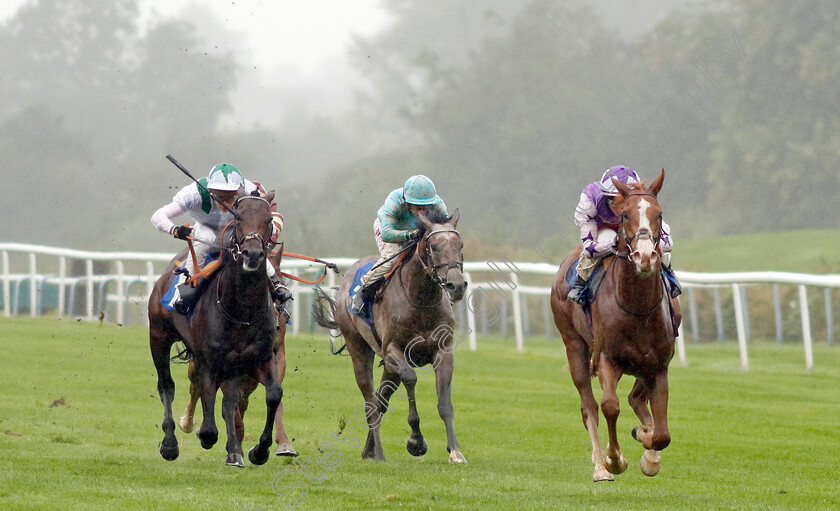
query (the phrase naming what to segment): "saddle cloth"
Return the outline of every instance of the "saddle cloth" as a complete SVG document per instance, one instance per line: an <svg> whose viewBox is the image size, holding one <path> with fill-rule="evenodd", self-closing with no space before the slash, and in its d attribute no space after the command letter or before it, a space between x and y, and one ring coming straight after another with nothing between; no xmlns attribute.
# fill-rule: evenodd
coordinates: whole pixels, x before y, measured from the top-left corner
<svg viewBox="0 0 840 511"><path fill-rule="evenodd" d="M588 304L593 302L605 274L604 270L603 259L600 259L597 263L590 278L586 282L582 295ZM570 289L577 277L577 269L580 259L578 258L569 266L564 278Z"/></svg>
<svg viewBox="0 0 840 511"><path fill-rule="evenodd" d="M364 299L364 304L360 312L353 309L352 304L355 297L360 291L362 286L361 279L374 265L378 261L372 261L363 265L356 271L352 284L349 289L350 303L347 308L349 312L361 318L367 324L373 328L372 300L368 299Z"/></svg>
<svg viewBox="0 0 840 511"><path fill-rule="evenodd" d="M161 299L161 305L165 308L171 311L175 311L173 304L179 296L177 286L186 281L185 273L177 273L173 279L167 291ZM204 266L220 258L220 253L207 254ZM186 263L186 259L178 264L178 269L184 269Z"/></svg>

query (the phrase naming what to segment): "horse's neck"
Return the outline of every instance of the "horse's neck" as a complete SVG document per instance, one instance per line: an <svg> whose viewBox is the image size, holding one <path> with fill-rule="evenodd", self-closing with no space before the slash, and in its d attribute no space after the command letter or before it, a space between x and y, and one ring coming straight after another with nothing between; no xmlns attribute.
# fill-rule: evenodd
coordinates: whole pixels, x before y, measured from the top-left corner
<svg viewBox="0 0 840 511"><path fill-rule="evenodd" d="M636 272L635 263L623 257L617 257L613 263L616 273L616 292L621 303L628 305L633 304L640 308L652 308L662 299L662 284L659 277L660 269L659 263L655 263L655 268L649 275L641 276Z"/></svg>
<svg viewBox="0 0 840 511"><path fill-rule="evenodd" d="M253 309L255 305L261 305L267 289L267 274L263 266L253 271L244 271L239 262L228 258L221 273L218 277L219 299L232 308Z"/></svg>
<svg viewBox="0 0 840 511"><path fill-rule="evenodd" d="M440 302L442 290L439 285L432 280L427 273L423 262L419 253L415 252L413 256L402 268L401 279L407 283L407 293L411 297L412 301L418 304L426 305Z"/></svg>

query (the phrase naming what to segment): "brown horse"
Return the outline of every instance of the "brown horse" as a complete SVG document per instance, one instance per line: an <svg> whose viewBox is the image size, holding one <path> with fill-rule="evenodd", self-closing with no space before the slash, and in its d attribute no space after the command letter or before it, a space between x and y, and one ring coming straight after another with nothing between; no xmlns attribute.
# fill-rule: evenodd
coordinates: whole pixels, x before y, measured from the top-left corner
<svg viewBox="0 0 840 511"><path fill-rule="evenodd" d="M285 345L286 325L289 318L286 310L277 308L277 328L275 336L274 350L277 361L277 381L282 385L285 375L286 368ZM189 361L188 376L190 380L190 399L184 414L178 421L178 426L186 433L191 433L195 426L194 415L197 403L200 397L196 378L194 361ZM277 444L276 455L281 456L298 456L297 452L290 441L283 425L283 416L284 406L281 400L275 418L275 439ZM242 386L240 393L239 407L235 417L237 435L241 443L244 438L244 429L243 418L248 407L250 394L257 388L259 382L254 379L248 379ZM275 268L279 268L283 251L282 247L269 259Z"/></svg>
<svg viewBox="0 0 840 511"><path fill-rule="evenodd" d="M241 397L241 387L249 380L257 380L266 387L267 418L259 442L249 453L250 462L263 465L268 459L272 440L272 427L283 393L277 374L277 363L274 351L276 321L265 267L272 219L270 208L272 192L265 197L251 195L240 197L233 208L235 219L223 234L221 269L212 278L189 318L162 307L161 300L173 278L174 260L157 282L149 300L150 348L158 376L158 388L164 408L164 438L159 449L163 459L174 460L179 456L179 450L171 408L175 391L170 369L171 344L182 340L196 368L193 377L202 400L203 422L197 433L203 448L210 449L218 441L218 430L215 423L215 403L217 388L223 392L222 413L227 431L227 465L244 466L240 437L237 434L236 419Z"/></svg>
<svg viewBox="0 0 840 511"><path fill-rule="evenodd" d="M679 324L679 303L673 300L675 322L671 320L670 299L664 288L660 274L661 262L658 250L662 212L657 199L664 180L664 169L648 188L646 182L629 186L613 179L620 193L611 206L621 219L618 235L618 253L605 259L605 275L591 309L591 328L581 306L567 299L569 288L563 277L582 249L578 247L569 254L561 265L551 291L551 305L556 325L562 335L572 379L580 395L583 423L589 433L593 449L594 481L611 480L626 469L627 460L621 452L616 431L620 403L615 390L623 373L637 378L627 400L642 424L633 429L632 434L646 449L640 464L642 472L651 477L659 472L660 451L670 444L667 417L668 385L668 365L674 353L675 332L673 324ZM603 392L601 406L609 431L609 443L604 454L598 435L598 406L591 387L591 379L597 373Z"/></svg>
<svg viewBox="0 0 840 511"><path fill-rule="evenodd" d="M318 290L319 305L313 312L320 326L339 329L343 335L353 363L356 381L365 401L364 405L369 431L362 455L364 459L384 460L380 434L380 425L391 396L402 382L406 389L409 409L408 420L411 430L406 449L414 456L422 456L427 452L428 446L420 430L420 421L415 402L416 368L431 364L435 371L439 414L445 425L450 463L466 463L456 438L453 422L454 414L451 398L451 381L454 365L453 325L455 321L452 303L463 298L467 285L463 273L463 243L456 228L460 213L456 210L450 218L432 213L427 217L419 216L422 233L416 247L383 286L373 304L374 330L357 316L348 311L351 301L349 293L356 271L364 264L378 259L374 256L359 259L347 272L338 289L337 299L333 301L325 292ZM373 373L374 355L380 356L385 363L380 387L375 390ZM324 311L323 302L329 303L332 315Z"/></svg>

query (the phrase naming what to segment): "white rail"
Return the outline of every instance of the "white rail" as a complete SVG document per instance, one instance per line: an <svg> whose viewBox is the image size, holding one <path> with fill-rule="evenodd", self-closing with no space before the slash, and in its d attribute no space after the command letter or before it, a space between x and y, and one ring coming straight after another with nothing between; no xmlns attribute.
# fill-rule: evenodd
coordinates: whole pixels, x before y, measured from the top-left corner
<svg viewBox="0 0 840 511"><path fill-rule="evenodd" d="M78 285L84 289L84 311L81 317L92 322L110 305L115 309L114 321L121 324L126 321L126 306L145 304L156 280L172 257L171 253L125 252L95 252L17 243L0 243L0 274L4 312L7 317L18 313L22 289L28 289L28 309L31 316L39 315L43 304L42 293L45 285L57 286L55 309L60 317L75 305L75 295ZM524 351L523 296L548 296L558 266L545 263L512 262L503 258L499 261L464 262L465 275L469 284L466 302L466 332L471 350L477 349L476 318L495 321L507 299L511 298L516 346L519 351ZM806 368L813 366L812 338L806 285L825 288L827 321L830 336L831 322L830 288L840 287L840 275L815 275L779 272L703 273L677 271L677 275L692 298L691 307L692 323L696 325L692 288L727 286L732 289L737 333L742 369L749 370L747 343L746 308L742 286L757 284L773 285L778 300L777 284L797 285ZM324 267L309 262L287 258L282 263L283 271L311 278ZM312 287L293 281L289 284L296 297L312 293ZM292 306L292 332L297 334L301 323L300 307ZM682 364L687 363L682 329L677 341L677 355ZM84 263L84 271L76 271L77 275L68 275L68 261ZM326 258L343 268L349 267L355 260L351 258ZM106 262L111 266L106 273L94 273L94 262ZM323 286L333 286L336 282L335 275L330 271ZM528 281L541 280L545 286L526 285L520 282L529 276ZM716 314L720 328L719 299L716 294ZM135 265L135 272L126 272L126 263ZM43 258L55 258L52 265L43 262ZM55 269L52 273L45 272L44 268ZM67 304L68 294L73 303ZM480 274L485 280L476 280Z"/></svg>

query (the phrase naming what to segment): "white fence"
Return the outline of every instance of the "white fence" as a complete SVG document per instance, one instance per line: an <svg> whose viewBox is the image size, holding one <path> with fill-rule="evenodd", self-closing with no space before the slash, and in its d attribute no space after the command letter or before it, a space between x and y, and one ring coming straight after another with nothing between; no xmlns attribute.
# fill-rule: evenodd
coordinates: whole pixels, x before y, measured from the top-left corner
<svg viewBox="0 0 840 511"><path fill-rule="evenodd" d="M92 321L99 319L101 314L110 321L123 324L137 315L147 325L145 311L148 297L157 278L171 259L172 253L112 252L93 252L15 243L0 243L2 300L5 316L18 315L23 308L33 317L52 309L59 317L69 315ZM714 290L718 337L722 339L723 319L719 290L725 288L732 289L734 314L742 368L749 369L748 354L749 325L745 287L753 285L773 285L777 336L781 340L781 318L778 285L797 285L802 336L806 368L813 367L811 323L806 285L824 289L827 341L833 343L833 317L830 289L840 287L840 275L813 275L777 272L713 273L677 272L685 291L681 299L684 317L692 327L692 337L697 340L698 317L694 289L710 288ZM544 305L543 321L548 322L547 299L557 266L545 263L526 263L503 261L465 262L464 269L469 285L467 299L457 308L466 325L464 332L473 351L477 346L477 319L485 326L498 322L510 307L517 350L524 350L529 306L522 304L528 296L540 297ZM292 333L299 333L304 308L302 297L312 296L312 286L292 281L290 286L297 299L291 307ZM324 267L304 261L287 258L282 263L283 271L311 279L319 275ZM685 333L682 328L677 341L677 355L681 363L686 364ZM343 269L349 267L355 260L348 258L326 258ZM335 274L330 271L322 286L333 286L336 282ZM535 286L521 281L544 283Z"/></svg>

